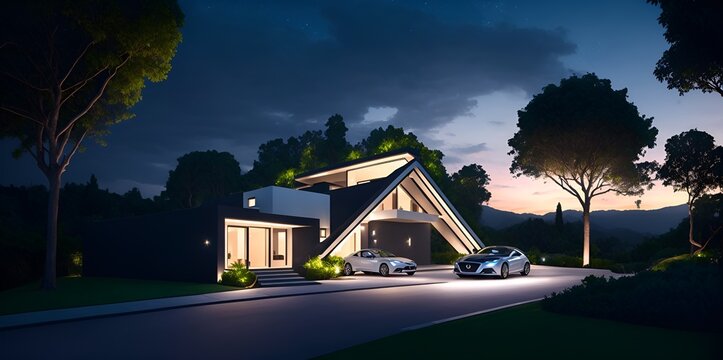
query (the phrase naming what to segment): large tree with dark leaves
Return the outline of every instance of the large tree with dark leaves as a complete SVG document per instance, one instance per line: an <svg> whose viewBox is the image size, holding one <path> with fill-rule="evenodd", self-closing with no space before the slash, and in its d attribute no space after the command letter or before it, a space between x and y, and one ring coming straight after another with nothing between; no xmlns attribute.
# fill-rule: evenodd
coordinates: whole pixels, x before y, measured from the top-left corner
<svg viewBox="0 0 723 360"><path fill-rule="evenodd" d="M669 89L677 89L681 95L691 90L700 90L704 92L716 92L723 97L723 40L723 0L648 0L649 3L659 6L662 11L658 19L659 23L666 29L664 35L671 47L665 51L657 63L654 73L657 79L662 82L666 82Z"/></svg>
<svg viewBox="0 0 723 360"><path fill-rule="evenodd" d="M689 229L688 240L691 245L691 251L700 251L704 249L707 243L702 243L694 239L694 214L696 201L713 190L720 189L723 184L723 147L715 145L714 137L705 132L693 129L674 136L667 140L665 145L666 155L665 162L658 172L658 178L662 180L664 185L673 187L674 191L686 191L689 219Z"/></svg>
<svg viewBox="0 0 723 360"><path fill-rule="evenodd" d="M18 138L20 146L14 154L29 153L48 180L49 188L47 230L47 248L43 288L50 289L55 288L57 234L57 224L61 178L76 153L81 149L84 139L104 135L109 126L130 118L129 108L139 101L146 80L160 81L165 79L171 67L171 60L181 39L180 27L183 21L183 15L175 0L118 0L112 1L72 0L30 0L6 2L0 12L0 136Z"/></svg>
<svg viewBox="0 0 723 360"><path fill-rule="evenodd" d="M544 88L542 93L535 95L525 108L518 112L518 131L508 142L512 149L509 154L514 156L510 171L517 176L523 175L552 181L578 200L583 210L584 237L583 248L583 266L589 265L590 249L590 214L592 198L612 192L624 195L640 195L647 186L652 186L650 176L656 164L638 162L647 149L654 147L658 130L652 126L652 119L639 114L637 107L627 100L627 89L613 90L609 80L599 78L592 73L580 77L574 76L562 80L559 85L550 84Z"/></svg>
<svg viewBox="0 0 723 360"><path fill-rule="evenodd" d="M170 171L165 190L161 194L161 198L170 202L172 208L192 208L202 205L205 201L219 198L241 190L242 180L240 165L233 155L227 152L220 152L213 150L207 151L197 151L186 154L179 158L177 166L174 170Z"/></svg>

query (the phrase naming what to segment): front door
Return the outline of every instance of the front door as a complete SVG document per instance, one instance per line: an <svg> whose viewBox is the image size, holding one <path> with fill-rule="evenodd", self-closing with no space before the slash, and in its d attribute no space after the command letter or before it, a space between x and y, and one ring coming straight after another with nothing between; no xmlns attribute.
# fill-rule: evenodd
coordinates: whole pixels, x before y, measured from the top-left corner
<svg viewBox="0 0 723 360"><path fill-rule="evenodd" d="M248 238L248 255L249 261L248 268L265 268L270 267L270 229L268 228L249 227L248 230L249 235Z"/></svg>

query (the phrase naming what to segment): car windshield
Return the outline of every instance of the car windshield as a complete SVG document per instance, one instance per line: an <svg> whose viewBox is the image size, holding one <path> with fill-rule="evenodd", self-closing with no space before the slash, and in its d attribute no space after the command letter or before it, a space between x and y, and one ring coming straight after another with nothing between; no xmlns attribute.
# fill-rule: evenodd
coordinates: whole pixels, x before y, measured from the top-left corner
<svg viewBox="0 0 723 360"><path fill-rule="evenodd" d="M487 247L482 249L476 254L489 255L509 256L512 251L512 249L504 247Z"/></svg>
<svg viewBox="0 0 723 360"><path fill-rule="evenodd" d="M373 253L381 257L394 257L397 256L392 253L382 250L374 250Z"/></svg>

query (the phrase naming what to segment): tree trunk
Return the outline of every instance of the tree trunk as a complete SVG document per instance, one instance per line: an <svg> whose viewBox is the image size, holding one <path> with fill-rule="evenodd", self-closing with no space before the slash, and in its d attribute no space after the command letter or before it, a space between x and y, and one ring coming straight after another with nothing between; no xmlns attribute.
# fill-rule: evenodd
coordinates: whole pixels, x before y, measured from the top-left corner
<svg viewBox="0 0 723 360"><path fill-rule="evenodd" d="M688 208L689 222L689 242L691 246L690 251L691 255L692 254L697 250L702 247L702 245L695 241L694 238L694 222L692 208L692 204L689 204Z"/></svg>
<svg viewBox="0 0 723 360"><path fill-rule="evenodd" d="M48 199L47 226L46 249L45 265L44 274L42 282L42 288L46 290L52 290L56 288L56 268L58 220L60 189L61 173L60 169L56 168L51 168L48 173L49 194Z"/></svg>
<svg viewBox="0 0 723 360"><path fill-rule="evenodd" d="M584 268L584 266L588 266L590 262L590 206L589 199L583 207L583 226L584 230L583 255L583 260L582 264Z"/></svg>

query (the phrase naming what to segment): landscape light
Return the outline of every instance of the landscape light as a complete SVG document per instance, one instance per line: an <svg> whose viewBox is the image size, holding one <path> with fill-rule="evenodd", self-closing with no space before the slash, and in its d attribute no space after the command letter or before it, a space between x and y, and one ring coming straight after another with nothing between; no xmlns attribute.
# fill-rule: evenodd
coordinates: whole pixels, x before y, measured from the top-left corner
<svg viewBox="0 0 723 360"><path fill-rule="evenodd" d="M542 257L541 260L543 262L545 262L545 257Z"/></svg>
<svg viewBox="0 0 723 360"><path fill-rule="evenodd" d="M204 245L208 247L210 245L210 241L207 239L203 241Z"/></svg>

